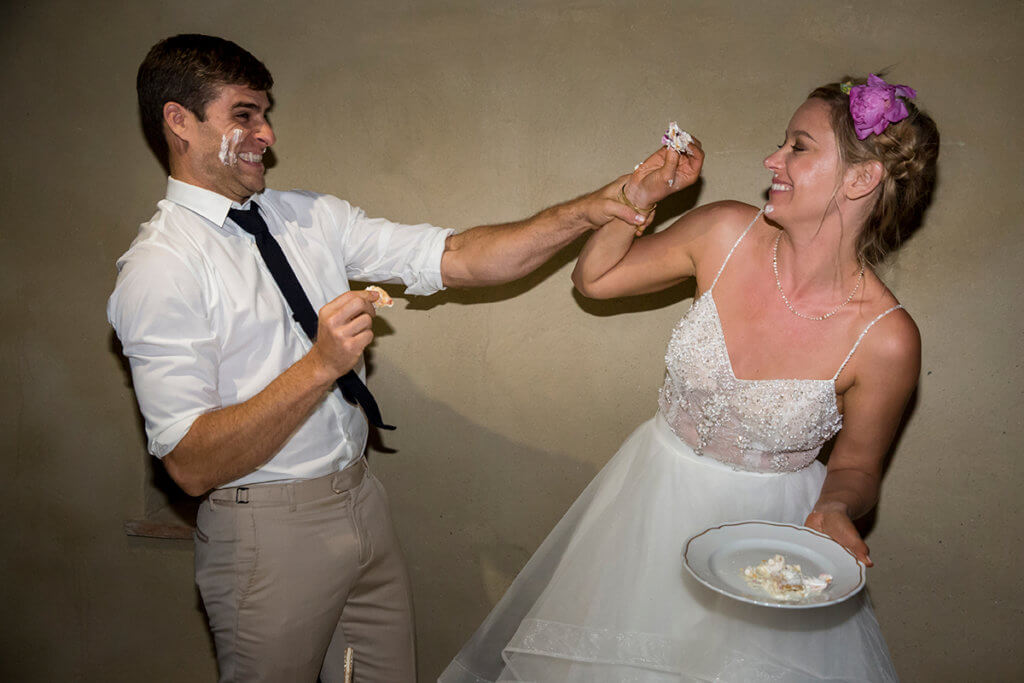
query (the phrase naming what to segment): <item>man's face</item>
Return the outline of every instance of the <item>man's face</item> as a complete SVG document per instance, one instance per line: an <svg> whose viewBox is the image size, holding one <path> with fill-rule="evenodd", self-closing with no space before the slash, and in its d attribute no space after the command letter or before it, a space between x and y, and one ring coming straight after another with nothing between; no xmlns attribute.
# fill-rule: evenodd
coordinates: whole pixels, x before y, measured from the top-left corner
<svg viewBox="0 0 1024 683"><path fill-rule="evenodd" d="M192 177L182 179L220 194L240 203L265 188L263 154L276 140L270 124L266 117L270 104L268 94L245 86L220 85L216 97L206 106L205 121L194 120L194 128L188 142L189 171Z"/></svg>

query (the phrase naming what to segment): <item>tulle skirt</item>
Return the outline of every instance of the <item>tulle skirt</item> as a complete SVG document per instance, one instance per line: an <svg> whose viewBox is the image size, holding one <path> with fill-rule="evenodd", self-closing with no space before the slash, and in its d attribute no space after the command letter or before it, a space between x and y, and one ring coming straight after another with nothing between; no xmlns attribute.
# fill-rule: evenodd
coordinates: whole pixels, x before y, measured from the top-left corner
<svg viewBox="0 0 1024 683"><path fill-rule="evenodd" d="M517 577L505 595L438 680L442 683L488 683L511 681L596 683L710 681L744 683L818 681L897 681L884 640L865 593L834 606L798 611L748 605L715 593L694 580L681 563L686 539L707 527L726 522L756 519L802 524L818 496L826 471L819 461L798 472L775 474L739 472L708 457L698 456L676 437L660 414L639 427L578 498Z"/></svg>

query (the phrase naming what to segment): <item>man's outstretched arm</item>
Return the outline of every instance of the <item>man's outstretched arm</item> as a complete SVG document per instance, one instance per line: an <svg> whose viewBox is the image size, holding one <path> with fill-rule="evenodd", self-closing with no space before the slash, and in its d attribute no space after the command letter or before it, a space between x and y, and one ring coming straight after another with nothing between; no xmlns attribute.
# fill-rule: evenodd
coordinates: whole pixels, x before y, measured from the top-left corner
<svg viewBox="0 0 1024 683"><path fill-rule="evenodd" d="M447 287L483 286L499 284L518 279L530 273L579 236L614 221L621 221L640 231L653 220L653 212L647 210L664 197L693 183L699 174L703 154L698 144L682 164L678 153L662 148L647 159L631 174L620 177L601 189L547 209L524 221L502 225L482 226L452 235L447 240L441 262L442 282Z"/></svg>
<svg viewBox="0 0 1024 683"><path fill-rule="evenodd" d="M500 225L479 226L448 237L441 262L441 275L445 287L461 287L495 285L518 279L532 272L560 249L581 235L616 219L638 226L644 225L649 217L616 200L619 190L629 176L623 176L605 187L567 202L550 207L523 221Z"/></svg>

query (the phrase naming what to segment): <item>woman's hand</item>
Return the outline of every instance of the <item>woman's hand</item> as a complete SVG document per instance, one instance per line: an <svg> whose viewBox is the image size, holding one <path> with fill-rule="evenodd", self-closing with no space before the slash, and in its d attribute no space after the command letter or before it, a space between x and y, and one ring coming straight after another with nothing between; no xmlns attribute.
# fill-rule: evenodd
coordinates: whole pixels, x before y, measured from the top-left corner
<svg viewBox="0 0 1024 683"><path fill-rule="evenodd" d="M661 148L642 162L633 172L627 180L623 190L628 200L636 207L646 212L656 203L668 195L691 185L698 179L704 159L704 154L700 143L695 137L689 146L690 154L681 154L666 147Z"/></svg>
<svg viewBox="0 0 1024 683"><path fill-rule="evenodd" d="M860 561L869 567L874 566L868 554L869 550L847 513L842 508L829 506L820 509L816 506L808 516L804 525L827 535L850 551Z"/></svg>

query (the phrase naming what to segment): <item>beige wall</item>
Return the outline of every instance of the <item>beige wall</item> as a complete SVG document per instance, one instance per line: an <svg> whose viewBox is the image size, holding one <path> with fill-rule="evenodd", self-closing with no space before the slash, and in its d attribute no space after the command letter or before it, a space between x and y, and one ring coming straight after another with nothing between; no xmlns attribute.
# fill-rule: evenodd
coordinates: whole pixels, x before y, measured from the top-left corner
<svg viewBox="0 0 1024 683"><path fill-rule="evenodd" d="M549 1L375 3L63 2L35 0L0 7L3 92L0 203L2 428L0 581L4 607L0 659L5 680L211 681L216 670L191 574L191 543L125 538L121 522L144 512L150 473L134 401L103 314L117 259L163 192L164 176L141 139L134 102L134 70L150 45L164 35L187 31L218 33L238 41L264 60L276 76L274 121L279 138L270 184L334 192L378 215L461 227L516 218L611 179L650 151L668 121L676 119L702 139L709 156L699 202L731 197L757 203L766 184L760 161L780 140L790 113L813 86L844 74L893 66L892 77L915 87L942 130L941 185L924 228L904 250L888 279L924 332L924 366L917 404L891 465L873 533L870 589L899 672L908 681L1010 680L1024 676L1024 666L1009 648L1022 631L1020 466L1022 290L1022 5L1010 0L973 6L956 0L836 3ZM590 303L573 294L568 278L575 246L525 282L498 289L401 302L378 323L371 382L397 431L383 438L391 453L372 458L389 489L415 584L422 679L433 680L571 501L635 425L653 413L669 328L686 308L687 289L622 302Z"/></svg>

